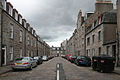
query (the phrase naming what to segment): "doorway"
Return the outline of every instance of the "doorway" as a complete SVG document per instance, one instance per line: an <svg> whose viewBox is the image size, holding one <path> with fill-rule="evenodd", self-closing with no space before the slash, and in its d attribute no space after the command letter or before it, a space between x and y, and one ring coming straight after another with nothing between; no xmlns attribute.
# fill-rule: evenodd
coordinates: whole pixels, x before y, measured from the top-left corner
<svg viewBox="0 0 120 80"><path fill-rule="evenodd" d="M2 65L6 65L6 47L3 47L2 50L1 59Z"/></svg>
<svg viewBox="0 0 120 80"><path fill-rule="evenodd" d="M112 48L112 56L115 57L116 57L116 45L113 45Z"/></svg>

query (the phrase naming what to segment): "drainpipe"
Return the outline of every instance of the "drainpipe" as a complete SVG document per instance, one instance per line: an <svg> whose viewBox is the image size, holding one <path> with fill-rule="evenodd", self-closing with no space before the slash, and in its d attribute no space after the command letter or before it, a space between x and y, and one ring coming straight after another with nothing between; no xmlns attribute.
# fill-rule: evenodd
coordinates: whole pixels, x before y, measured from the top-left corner
<svg viewBox="0 0 120 80"><path fill-rule="evenodd" d="M0 44L0 51L1 49L0 56L0 60L1 58L0 63L1 68L2 66L2 28L3 16L3 10L2 12L3 9L2 2L0 2L0 7L1 13L0 17L1 15L1 22L0 26L1 24L0 29L1 27L0 31L1 29L0 33L1 37L0 38L1 43Z"/></svg>

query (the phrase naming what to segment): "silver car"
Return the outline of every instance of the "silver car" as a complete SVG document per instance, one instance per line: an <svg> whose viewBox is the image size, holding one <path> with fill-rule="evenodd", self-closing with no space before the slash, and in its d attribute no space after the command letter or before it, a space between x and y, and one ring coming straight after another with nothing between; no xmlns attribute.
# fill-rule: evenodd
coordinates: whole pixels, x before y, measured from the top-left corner
<svg viewBox="0 0 120 80"><path fill-rule="evenodd" d="M42 56L42 60L44 61L48 61L48 57L46 56Z"/></svg>
<svg viewBox="0 0 120 80"><path fill-rule="evenodd" d="M32 70L33 67L37 66L37 65L36 61L32 60L34 59L30 57L24 57L20 58L17 58L13 64L11 64L11 66L13 70L20 69L28 69Z"/></svg>

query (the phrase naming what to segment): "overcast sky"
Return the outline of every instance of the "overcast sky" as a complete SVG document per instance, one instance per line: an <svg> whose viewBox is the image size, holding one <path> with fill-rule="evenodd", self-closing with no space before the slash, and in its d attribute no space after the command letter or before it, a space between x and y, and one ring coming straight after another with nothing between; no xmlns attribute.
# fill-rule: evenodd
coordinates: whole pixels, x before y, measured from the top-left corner
<svg viewBox="0 0 120 80"><path fill-rule="evenodd" d="M56 46L60 46L60 43L67 38L68 39L70 38L75 28L76 28L77 16L80 9L82 10L84 16L84 13L90 11L94 11L94 4L96 0L8 0L6 1L11 2L15 9L16 8L21 15L22 13L23 18L25 18L30 25L35 29L37 34L51 46L52 45ZM113 0L115 5L116 0Z"/></svg>

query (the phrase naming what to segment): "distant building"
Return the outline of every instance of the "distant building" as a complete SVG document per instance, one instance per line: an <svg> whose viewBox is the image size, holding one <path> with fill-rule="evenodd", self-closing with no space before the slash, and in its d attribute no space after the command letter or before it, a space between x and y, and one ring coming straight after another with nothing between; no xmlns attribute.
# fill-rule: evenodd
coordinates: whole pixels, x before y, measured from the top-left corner
<svg viewBox="0 0 120 80"><path fill-rule="evenodd" d="M52 45L51 49L52 47L52 51L51 55L60 56L61 56L62 53L63 55L64 49L60 47L53 47Z"/></svg>
<svg viewBox="0 0 120 80"><path fill-rule="evenodd" d="M63 54L66 54L68 52L66 50L67 46L67 42L68 40L67 39L65 40L61 43L61 48L63 48Z"/></svg>

